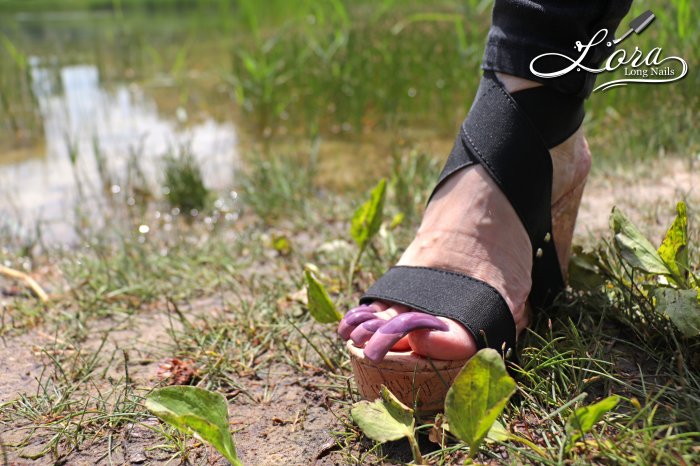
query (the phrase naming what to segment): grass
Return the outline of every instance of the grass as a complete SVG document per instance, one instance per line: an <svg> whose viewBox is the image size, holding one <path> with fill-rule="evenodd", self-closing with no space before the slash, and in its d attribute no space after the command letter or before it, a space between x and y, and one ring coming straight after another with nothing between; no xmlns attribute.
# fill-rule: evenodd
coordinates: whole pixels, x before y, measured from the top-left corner
<svg viewBox="0 0 700 466"><path fill-rule="evenodd" d="M347 226L358 199L316 190L313 176L308 177L306 188L316 193L303 203L289 201L281 217L267 217L280 200L256 190L243 190L248 208L239 220L211 230L200 217L187 222L176 217L152 224L147 235L134 228L145 221L134 214L113 216L123 223L95 233L90 242L73 250L35 248L31 266L34 270L51 269L43 281L52 291L53 302L44 309L22 292L5 299L2 333L6 342L27 337L38 343L35 356L42 366L30 390L9 399L0 408L0 429L6 454L11 458L38 458L70 463L86 452L106 463L111 456L117 462L136 447L154 461L178 460L204 464L212 453L199 444L158 424L143 411L142 398L151 388L167 382L158 378L158 363L168 356L192 362L194 369L190 383L226 394L234 421L243 423L235 437L244 461L260 450L258 434L245 428L284 406L292 420L276 416L273 426L299 422L300 408L315 392L326 398L318 408L328 416L320 428L333 434L332 454L336 461L349 464L399 463L410 459L405 444L377 446L363 439L348 418L350 402L358 397L348 382L350 371L344 350L330 326L316 325L306 312L302 293L304 264L312 263L341 310L351 304L358 292L395 260L387 234L399 248L406 244L419 219L408 216L390 231L393 214L424 202L424 196L406 198L405 184L424 185L407 169L407 179L389 182L384 229L362 260L351 297L345 295L348 255L328 252L348 240ZM523 341L522 368L517 371L518 393L503 415L504 426L538 446L539 452L516 442L489 444L480 452L480 461L547 464L574 463L691 464L700 460L697 444L700 428L697 340L683 340L663 318L656 317L648 301L623 279L626 273L609 244L599 240L592 255L610 263L605 287L579 288L548 313L539 316ZM564 425L573 409L611 394L621 395L623 402L592 434L572 445ZM450 464L466 459L469 450L461 443L432 444L426 438L434 420L424 418L417 428L424 457L435 464ZM261 233L259 225L286 238L289 247L282 250ZM274 173L283 184L298 183L299 170L280 170ZM409 166L423 166L426 159L414 151L396 159ZM145 218L169 203L165 197L142 209ZM0 259L14 265L26 260L7 248ZM285 395L291 384L302 384L301 395ZM697 264L698 250L693 246L690 263ZM235 420L239 411L253 418ZM691 240L697 245L697 229L691 231ZM113 209L129 209L126 205L114 204ZM691 225L698 221L691 208ZM317 421L305 421L309 430ZM129 437L138 428L140 437Z"/></svg>
<svg viewBox="0 0 700 466"><path fill-rule="evenodd" d="M301 137L361 141L368 135L398 141L419 130L434 138L449 142L469 106L479 78L479 66L490 13L489 2L444 0L427 5L422 2L330 2L305 0L264 2L241 0L205 2L189 7L174 1L131 9L132 2L79 2L70 8L83 14L58 22L40 16L24 15L22 21L0 20L0 55L4 64L0 69L0 104L5 110L2 125L6 134L25 134L29 144L42 138L41 95L31 92L41 72L51 77L48 93L60 94L60 68L79 62L97 66L104 89L126 83L140 86L172 120L180 106L190 115L207 114L217 119L234 120L243 133L245 143L267 153L271 142L292 142ZM637 85L596 94L588 103L588 133L600 168L668 154L695 154L699 148L693 120L700 104L697 97L698 77L692 72L682 81L668 85ZM642 34L628 39L629 49L638 46L645 51L662 46L664 55L679 55L691 64L697 62L699 32L688 26L698 22L698 13L688 7L688 0L667 0L654 11L658 19ZM90 16L91 3L125 7L122 15ZM24 3L6 3L8 11L23 13ZM629 19L647 7L634 4ZM164 76L170 88L163 89ZM29 61L29 56L46 58ZM619 77L620 71L606 78Z"/></svg>
<svg viewBox="0 0 700 466"><path fill-rule="evenodd" d="M204 212L210 205L212 200L210 190L206 187L201 170L194 157L188 150L183 149L178 153L168 153L164 159L164 188L167 201L173 207L193 217L197 216L199 212Z"/></svg>
<svg viewBox="0 0 700 466"><path fill-rule="evenodd" d="M318 188L315 183L317 172L319 140L315 140L312 144L308 154L284 155L268 157L256 152L248 157L247 164L244 172L240 174L240 184L244 201L261 219L268 221L285 218L289 220L293 219L302 221L309 216L310 200L316 197Z"/></svg>
<svg viewBox="0 0 700 466"><path fill-rule="evenodd" d="M0 223L0 263L30 273L49 291L53 301L44 306L19 286L3 280L0 301L0 330L7 396L0 404L0 445L5 462L112 463L134 462L211 464L219 458L199 442L162 425L144 411L143 398L152 388L169 383L159 366L173 358L188 362L188 382L226 395L240 455L250 464L317 458L341 464L399 464L411 461L407 444L378 445L364 438L347 413L356 395L346 354L331 326L315 324L305 304L303 271L313 269L340 309L347 309L368 284L396 261L414 233L439 167L434 154L412 148L411 142L425 137L451 138L471 99L487 21L489 2L444 0L428 6L420 2L219 1L192 8L177 2L147 2L139 9L133 1L75 0L64 8L102 8L120 13L88 26L71 17L58 24L26 20L47 30L44 39L36 39L22 23L0 19L0 106L4 111L1 127L22 145L44 134L27 56L58 56L54 74L65 64L83 60L97 65L103 85L138 84L165 110L182 106L195 123L201 113L228 120L233 103L244 149L243 164L227 194L208 189L196 158L185 152L166 157L161 184L168 190L153 189L139 151L124 155L125 165L106 160L107 141L92 140L99 188L92 199L107 220L90 222L89 209L82 205L76 243L70 247L46 245L39 225L30 235L20 231L21 217ZM590 249L578 253L606 266L595 287L583 280L547 314L539 315L524 338L517 393L501 419L506 428L533 443L537 450L515 442L491 443L481 450L478 461L514 464L694 464L700 462L700 364L697 339L684 339L655 309L647 293L648 278L632 272L621 263L608 234L590 240ZM692 74L682 82L668 86L618 88L590 99L587 127L599 170L616 162L638 162L669 153L687 157L700 151L694 124L698 103L698 75ZM655 11L659 19L637 40L645 49L662 43L664 51L697 63L697 14L686 1L674 0ZM347 278L355 249L348 231L353 212L382 175L389 177L383 225L362 256L351 284ZM331 189L321 170L327 143L339 141L367 168L347 193ZM572 443L565 426L574 409L614 393L623 397L619 407L582 440ZM421 452L433 464L463 463L470 452L452 439L440 444L427 440L436 419L419 420ZM374 138L389 140L397 148L381 155L388 162L375 169L355 147ZM697 205L690 205L690 265L700 263ZM45 7L44 2L4 2L2 12ZM162 76L171 77L174 96L159 100ZM71 150L76 167L90 158ZM309 148L293 149L309 139ZM646 7L635 4L632 16Z"/></svg>

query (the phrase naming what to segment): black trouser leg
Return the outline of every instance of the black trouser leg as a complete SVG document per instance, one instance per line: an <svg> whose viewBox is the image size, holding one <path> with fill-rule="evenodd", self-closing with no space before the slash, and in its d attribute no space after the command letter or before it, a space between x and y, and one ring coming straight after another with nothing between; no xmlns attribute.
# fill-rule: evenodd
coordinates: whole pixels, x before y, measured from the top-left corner
<svg viewBox="0 0 700 466"><path fill-rule="evenodd" d="M583 70L579 72L573 71L561 77L549 79L534 76L530 70L530 61L540 54L557 52L577 59L580 55L575 48L577 40L586 45L596 32L604 28L608 29L609 35L600 45L591 49L582 64L597 69L615 48L606 45L630 7L632 0L496 0L482 66L486 70L501 72L543 83L565 93L587 98L593 88L596 75ZM546 68L562 69L562 61L547 63L537 62Z"/></svg>

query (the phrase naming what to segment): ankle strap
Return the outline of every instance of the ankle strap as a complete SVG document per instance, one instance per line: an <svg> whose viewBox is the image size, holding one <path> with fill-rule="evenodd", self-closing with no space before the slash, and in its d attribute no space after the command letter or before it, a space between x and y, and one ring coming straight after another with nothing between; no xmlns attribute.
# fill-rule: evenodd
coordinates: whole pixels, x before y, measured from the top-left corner
<svg viewBox="0 0 700 466"><path fill-rule="evenodd" d="M570 137L581 125L585 115L583 99L569 94L564 94L546 86L538 86L513 93L511 96L537 129L548 149L560 144Z"/></svg>
<svg viewBox="0 0 700 466"><path fill-rule="evenodd" d="M548 148L554 142L573 134L583 119L582 101L546 88L534 88L519 92L514 96L508 93L493 72L485 72L474 102L468 116L463 123L453 149L441 174L434 193L447 178L459 170L474 164L480 164L487 172L505 195L518 215L529 236L533 255L532 288L529 300L534 307L543 307L549 305L551 301L565 286L556 251L551 222L552 163ZM538 114L545 117L534 122ZM526 108L522 107L518 101L522 101Z"/></svg>

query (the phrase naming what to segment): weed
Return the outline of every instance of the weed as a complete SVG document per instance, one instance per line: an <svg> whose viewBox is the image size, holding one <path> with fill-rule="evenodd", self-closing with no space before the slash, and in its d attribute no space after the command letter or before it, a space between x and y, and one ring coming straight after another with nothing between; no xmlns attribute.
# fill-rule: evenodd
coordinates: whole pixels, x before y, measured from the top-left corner
<svg viewBox="0 0 700 466"><path fill-rule="evenodd" d="M203 212L208 209L212 201L212 194L205 184L200 166L191 152L185 148L176 153L168 153L164 159L164 190L167 201L173 207L179 208L187 218L196 217L199 212Z"/></svg>
<svg viewBox="0 0 700 466"><path fill-rule="evenodd" d="M292 156L288 155L268 156L261 154L253 154L246 159L248 163L244 172L240 174L239 184L242 190L244 203L251 208L256 215L269 222L283 218L291 220L304 220L310 216L309 206L312 199L317 196L317 162L319 142L317 139L312 145L311 152L307 155Z"/></svg>
<svg viewBox="0 0 700 466"><path fill-rule="evenodd" d="M394 202L400 213L404 214L406 220L412 223L418 218L428 200L429 195L438 177L439 169L437 161L425 153L412 151L407 154L400 155L396 154L392 157L392 174L390 182L390 190L393 194Z"/></svg>

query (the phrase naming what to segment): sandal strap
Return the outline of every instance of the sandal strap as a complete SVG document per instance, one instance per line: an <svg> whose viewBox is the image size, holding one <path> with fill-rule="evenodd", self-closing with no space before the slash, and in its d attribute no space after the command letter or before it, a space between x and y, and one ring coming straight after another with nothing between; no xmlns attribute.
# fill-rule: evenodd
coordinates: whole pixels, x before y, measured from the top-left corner
<svg viewBox="0 0 700 466"><path fill-rule="evenodd" d="M537 308L548 306L556 295L564 289L565 285L558 259L552 229L551 213L552 195L552 163L548 148L560 143L576 131L583 119L583 101L576 97L565 95L546 87L538 87L510 94L504 88L493 72L485 72L469 114L461 126L457 139L439 179L433 194L448 177L463 168L477 163L482 165L512 205L526 230L531 243L533 256L532 289L529 298L531 304Z"/></svg>
<svg viewBox="0 0 700 466"><path fill-rule="evenodd" d="M535 309L548 306L565 286L558 259L552 229L551 211L552 195L552 162L548 148L562 142L577 130L583 119L583 100L541 86L509 95L493 72L486 71L482 80L472 107L461 128L433 194L448 177L465 167L480 163L512 205L528 234L533 251L532 284L529 300ZM515 349L516 329L510 308L497 290L487 283L462 273L424 267L397 266L391 269L368 289L360 302L367 303L377 300L395 302L431 314L456 320L472 333L479 348L490 347L507 354L507 349Z"/></svg>
<svg viewBox="0 0 700 466"><path fill-rule="evenodd" d="M383 300L405 305L411 308L430 314L450 318L463 324L474 337L479 348L490 347L507 354L507 350L515 347L515 323L511 312L506 302L497 290L487 283L462 273L425 267L409 266L394 266L369 288L360 300L361 304L368 304L376 300Z"/></svg>

